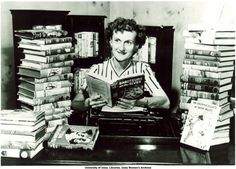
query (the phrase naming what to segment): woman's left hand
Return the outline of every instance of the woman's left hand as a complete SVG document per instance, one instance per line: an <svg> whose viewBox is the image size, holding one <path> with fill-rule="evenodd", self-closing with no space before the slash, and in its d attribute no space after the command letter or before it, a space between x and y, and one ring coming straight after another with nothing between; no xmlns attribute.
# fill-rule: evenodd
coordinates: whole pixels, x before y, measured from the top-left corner
<svg viewBox="0 0 236 169"><path fill-rule="evenodd" d="M122 98L120 98L117 102L117 106L118 106L125 109L132 109L136 104L137 100L130 100Z"/></svg>

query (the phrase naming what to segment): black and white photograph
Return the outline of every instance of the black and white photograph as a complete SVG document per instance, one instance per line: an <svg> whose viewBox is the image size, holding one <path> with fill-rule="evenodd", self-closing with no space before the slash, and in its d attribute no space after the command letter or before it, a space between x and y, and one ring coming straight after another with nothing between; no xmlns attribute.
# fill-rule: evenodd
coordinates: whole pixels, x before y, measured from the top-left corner
<svg viewBox="0 0 236 169"><path fill-rule="evenodd" d="M5 167L16 166L59 166L78 167L82 169L153 169L159 167L172 167L195 166L201 167L218 166L235 167L235 61L236 39L236 0L182 0L125 1L49 0L42 1L36 0L19 1L13 0L1 0L1 121L1 166Z"/></svg>

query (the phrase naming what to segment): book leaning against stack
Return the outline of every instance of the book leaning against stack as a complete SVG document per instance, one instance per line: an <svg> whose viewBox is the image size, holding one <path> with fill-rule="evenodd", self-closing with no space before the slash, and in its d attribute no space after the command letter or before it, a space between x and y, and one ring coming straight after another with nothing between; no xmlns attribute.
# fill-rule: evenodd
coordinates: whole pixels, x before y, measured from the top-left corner
<svg viewBox="0 0 236 169"><path fill-rule="evenodd" d="M32 158L38 154L43 148L43 144L46 131L46 125L45 121L44 112L40 111L30 111L22 109L16 109L12 110L1 110L1 157L26 158Z"/></svg>
<svg viewBox="0 0 236 169"><path fill-rule="evenodd" d="M18 100L20 103L21 108L36 111L43 111L45 114L45 119L47 123L47 134L49 136L58 124L68 123L68 117L72 114L70 93L72 88L73 75L71 72L71 67L73 66L75 57L74 53L74 49L72 46L72 37L67 37L67 31L63 30L62 29L61 25L48 25L44 26L35 26L30 30L17 30L14 35L20 38L18 47L22 50L24 56L19 67L19 79L20 83L18 86Z"/></svg>
<svg viewBox="0 0 236 169"><path fill-rule="evenodd" d="M230 120L234 115L234 111L231 109L230 100L234 77L235 63L235 31L234 27L226 26L217 26L213 27L195 24L190 24L187 29L182 33L185 38L185 57L182 66L182 74L180 78L181 86L181 90L180 103L179 107L184 117L186 117L192 100L200 100L206 103L212 103L220 107L221 109L212 140L211 145L216 145L230 142Z"/></svg>

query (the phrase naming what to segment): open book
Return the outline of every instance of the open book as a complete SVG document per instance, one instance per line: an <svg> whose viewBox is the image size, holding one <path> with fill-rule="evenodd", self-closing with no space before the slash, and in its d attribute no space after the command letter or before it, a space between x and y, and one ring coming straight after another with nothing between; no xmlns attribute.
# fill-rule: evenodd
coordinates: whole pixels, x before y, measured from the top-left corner
<svg viewBox="0 0 236 169"><path fill-rule="evenodd" d="M142 97L143 97L144 91L144 75L142 74L134 74L125 76L115 80L109 80L103 77L96 74L91 73L87 73L86 78L87 83L88 87L89 96L91 97L94 95L100 95L106 99L108 103L107 105L111 107L113 107L118 99L120 98L131 99L138 99Z"/></svg>

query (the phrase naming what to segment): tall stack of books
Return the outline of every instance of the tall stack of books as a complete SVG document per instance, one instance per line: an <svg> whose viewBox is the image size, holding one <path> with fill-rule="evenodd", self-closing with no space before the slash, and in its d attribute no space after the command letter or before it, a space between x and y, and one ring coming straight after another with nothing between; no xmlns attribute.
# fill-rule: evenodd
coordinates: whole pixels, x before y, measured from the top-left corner
<svg viewBox="0 0 236 169"><path fill-rule="evenodd" d="M200 100L218 105L221 109L215 130L211 145L216 145L229 142L230 140L230 118L234 116L234 112L231 108L229 99L232 93L232 84L234 80L235 60L235 31L233 27L219 26L213 28L202 25L193 25L188 25L188 29L182 33L185 38L185 56L182 67L183 68L183 72L180 78L181 86L180 109L184 119L187 116L190 104L192 100Z"/></svg>
<svg viewBox="0 0 236 169"><path fill-rule="evenodd" d="M68 123L68 118L72 112L71 107L71 100L70 95L73 79L73 75L71 72L71 67L74 63L73 59L75 59L74 49L72 46L72 37L67 37L67 31L63 30L60 25L49 25L45 26L35 26L30 30L17 30L14 35L20 38L18 47L23 50L24 57L21 61L19 68L20 81L18 93L18 98L21 108L36 111L44 111L47 124L47 133L50 134L55 128L57 124Z"/></svg>
<svg viewBox="0 0 236 169"><path fill-rule="evenodd" d="M5 157L24 158L32 158L43 149L43 143L46 130L45 131L46 125L45 120L44 113L40 111L29 111L22 109L17 109L13 110L1 110L1 156Z"/></svg>

